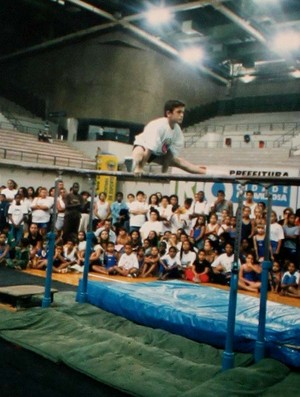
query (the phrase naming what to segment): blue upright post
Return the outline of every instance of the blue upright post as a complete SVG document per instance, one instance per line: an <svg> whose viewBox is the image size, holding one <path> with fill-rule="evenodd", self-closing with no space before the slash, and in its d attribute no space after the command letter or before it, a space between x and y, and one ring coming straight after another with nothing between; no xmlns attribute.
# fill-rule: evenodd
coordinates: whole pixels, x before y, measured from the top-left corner
<svg viewBox="0 0 300 397"><path fill-rule="evenodd" d="M245 186L241 185L239 193L238 202L238 207L236 216L237 218L237 233L234 246L234 260L231 271L230 289L229 302L228 312L227 331L226 338L225 349L223 353L222 366L223 371L230 369L234 367L234 358L233 345L234 339L235 323L237 300L238 283L239 263L239 255L241 235L242 218L243 196L244 196Z"/></svg>
<svg viewBox="0 0 300 397"><path fill-rule="evenodd" d="M255 343L255 347L254 356L255 362L258 362L265 357L265 333L266 315L267 305L268 283L268 279L269 271L272 266L272 262L268 259L270 259L270 223L272 207L272 195L268 189L270 186L266 187L267 205L266 232L265 244L264 251L264 259L262 264L261 283L260 299L259 318L257 339Z"/></svg>
<svg viewBox="0 0 300 397"><path fill-rule="evenodd" d="M91 198L89 218L89 223L88 227L86 247L84 265L83 276L81 284L81 288L78 295L78 302L81 303L85 303L87 300L87 287L88 281L89 263L89 259L91 254L92 248L92 244L94 236L94 234L92 230L93 212L93 208L95 192L95 182L94 178L90 178L91 186Z"/></svg>
<svg viewBox="0 0 300 397"><path fill-rule="evenodd" d="M53 207L53 214L50 232L47 234L48 246L48 250L47 267L46 272L45 289L44 296L42 302L42 307L49 307L51 303L51 287L52 275L53 261L55 246L55 225L57 210L58 187L58 182L62 180L60 176L55 180L55 191Z"/></svg>

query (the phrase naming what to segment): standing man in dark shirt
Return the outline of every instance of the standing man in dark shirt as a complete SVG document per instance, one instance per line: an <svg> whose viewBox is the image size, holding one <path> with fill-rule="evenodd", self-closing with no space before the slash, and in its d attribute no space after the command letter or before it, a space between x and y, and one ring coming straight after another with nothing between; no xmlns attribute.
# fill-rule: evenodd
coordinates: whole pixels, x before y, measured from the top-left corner
<svg viewBox="0 0 300 397"><path fill-rule="evenodd" d="M65 203L65 214L63 232L63 240L65 244L69 239L76 240L81 217L81 211L84 204L83 197L79 193L79 185L76 181L72 187L71 192L66 196Z"/></svg>

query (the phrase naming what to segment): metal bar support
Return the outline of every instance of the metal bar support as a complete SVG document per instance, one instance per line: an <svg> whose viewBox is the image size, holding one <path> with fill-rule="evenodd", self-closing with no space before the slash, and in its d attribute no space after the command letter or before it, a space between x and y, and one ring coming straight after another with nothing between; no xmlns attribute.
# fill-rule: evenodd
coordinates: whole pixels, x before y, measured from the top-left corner
<svg viewBox="0 0 300 397"><path fill-rule="evenodd" d="M87 291L88 279L89 265L89 261L92 249L94 234L92 230L93 212L94 199L95 195L95 178L89 177L91 188L90 187L91 193L91 197L89 219L89 223L88 227L86 247L84 265L83 276L81 284L81 288L78 295L78 302L81 303L85 303L87 300Z"/></svg>
<svg viewBox="0 0 300 397"><path fill-rule="evenodd" d="M46 308L50 306L51 302L51 284L52 278L53 260L55 248L55 226L57 210L57 201L59 193L58 190L58 183L62 180L60 174L55 180L55 191L53 207L53 214L50 232L47 234L48 246L48 253L47 266L46 273L45 288L44 296L42 302L42 307Z"/></svg>
<svg viewBox="0 0 300 397"><path fill-rule="evenodd" d="M239 262L239 252L241 236L242 220L242 216L243 200L245 189L245 184L241 184L239 192L238 201L238 206L236 215L237 221L237 233L234 246L234 260L232 265L231 274L230 287L229 302L228 311L227 330L225 346L225 349L223 353L222 364L222 370L224 371L230 369L234 367L234 354L233 350L236 312L237 300L238 284Z"/></svg>
<svg viewBox="0 0 300 397"><path fill-rule="evenodd" d="M255 343L255 347L254 356L255 362L258 362L265 357L265 339L266 317L267 305L268 283L268 278L269 272L272 267L272 263L270 260L270 223L272 208L272 195L269 189L270 185L266 185L265 188L266 188L267 208L266 229L266 233L264 251L264 259L262 263L261 284L260 299L259 318L257 339Z"/></svg>

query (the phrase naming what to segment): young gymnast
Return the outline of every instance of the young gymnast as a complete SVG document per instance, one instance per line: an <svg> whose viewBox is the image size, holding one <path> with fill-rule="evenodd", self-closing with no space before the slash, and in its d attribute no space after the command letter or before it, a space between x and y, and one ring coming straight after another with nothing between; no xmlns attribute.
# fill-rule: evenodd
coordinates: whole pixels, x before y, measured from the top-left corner
<svg viewBox="0 0 300 397"><path fill-rule="evenodd" d="M183 133L180 126L183 120L185 109L185 104L178 100L170 100L165 103L164 110L164 117L156 119L148 123L141 134L137 135L135 139L132 155L134 166L134 173L141 174L146 163L155 162L161 164L163 173L167 172L169 166L174 166L190 173L199 174L206 174L206 166L193 164L178 155L184 144L184 140Z"/></svg>

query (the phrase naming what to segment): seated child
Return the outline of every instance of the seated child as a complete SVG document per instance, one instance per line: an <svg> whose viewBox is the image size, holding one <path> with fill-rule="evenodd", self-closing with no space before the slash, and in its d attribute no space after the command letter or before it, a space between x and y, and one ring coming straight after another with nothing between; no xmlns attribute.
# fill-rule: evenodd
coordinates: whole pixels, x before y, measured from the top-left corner
<svg viewBox="0 0 300 397"><path fill-rule="evenodd" d="M137 257L133 250L131 243L126 243L124 247L124 251L125 251L121 256L120 258L117 266L110 267L108 270L108 274L118 274L126 277L136 277L138 273L139 269L139 266Z"/></svg>
<svg viewBox="0 0 300 397"><path fill-rule="evenodd" d="M67 273L68 271L68 267L69 263L63 255L63 246L59 245L58 244L55 248L55 250L53 260L53 272L56 273Z"/></svg>
<svg viewBox="0 0 300 397"><path fill-rule="evenodd" d="M77 248L73 240L68 240L64 246L63 249L64 257L68 262L69 266L74 265L76 262L77 264Z"/></svg>
<svg viewBox="0 0 300 397"><path fill-rule="evenodd" d="M86 243L86 235L84 231L79 231L77 237L78 241L76 249L76 252L77 262L70 267L72 271L73 270L74 270L78 272L83 272L83 268L85 259Z"/></svg>
<svg viewBox="0 0 300 397"><path fill-rule="evenodd" d="M7 238L7 236L3 233L1 234L0 235L0 264L5 264L7 259L9 258L9 254L10 248L9 244L6 242Z"/></svg>
<svg viewBox="0 0 300 397"><path fill-rule="evenodd" d="M139 267L139 269L141 269L144 263L145 255L145 251L144 247L139 247L136 253L138 261Z"/></svg>
<svg viewBox="0 0 300 397"><path fill-rule="evenodd" d="M42 247L40 250L36 251L35 257L32 257L32 259L30 262L30 267L37 269L45 270L46 268L47 263L48 255L47 241L43 241L42 246ZM31 256L31 251L30 254Z"/></svg>
<svg viewBox="0 0 300 397"><path fill-rule="evenodd" d="M282 276L281 269L279 262L275 261L274 261L271 272L270 273L270 283L271 291L275 293L279 293L281 289L281 280Z"/></svg>
<svg viewBox="0 0 300 397"><path fill-rule="evenodd" d="M21 238L20 244L16 247L15 255L15 259L7 259L6 262L6 266L12 268L19 270L23 270L26 269L29 263L30 256L29 241L27 238Z"/></svg>
<svg viewBox="0 0 300 397"><path fill-rule="evenodd" d="M145 257L144 264L141 270L140 277L144 278L154 276L154 275L158 270L159 262L160 260L159 251L158 247L154 246L152 248L151 246L151 251L150 255L146 255Z"/></svg>
<svg viewBox="0 0 300 397"><path fill-rule="evenodd" d="M91 265L91 269L96 272L103 274L109 274L109 269L117 265L117 257L115 251L115 244L112 242L108 242L104 254L104 258L102 263L100 264L93 264Z"/></svg>
<svg viewBox="0 0 300 397"><path fill-rule="evenodd" d="M249 291L258 293L260 289L261 285L260 276L261 270L261 266L254 264L254 255L250 253L249 253L246 258L246 263L242 264L239 271L238 288Z"/></svg>
<svg viewBox="0 0 300 397"><path fill-rule="evenodd" d="M92 270L93 266L96 265L101 265L103 264L104 256L104 248L99 244L95 244L92 252L89 259L90 266L90 270Z"/></svg>
<svg viewBox="0 0 300 397"><path fill-rule="evenodd" d="M289 262L288 265L288 271L284 273L281 282L281 295L285 295L293 297L300 298L300 286L299 288L300 280L300 274L297 270L295 265L293 262Z"/></svg>
<svg viewBox="0 0 300 397"><path fill-rule="evenodd" d="M177 255L177 248L174 246L170 246L170 247L167 254L163 255L160 260L160 273L159 280L165 280L169 278L176 279L181 279L181 263Z"/></svg>
<svg viewBox="0 0 300 397"><path fill-rule="evenodd" d="M197 283L208 283L210 280L209 276L211 269L211 265L205 258L206 254L204 250L199 250L197 254L197 257L192 266L187 269L185 275L187 280L189 281L193 281Z"/></svg>

